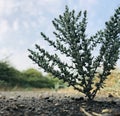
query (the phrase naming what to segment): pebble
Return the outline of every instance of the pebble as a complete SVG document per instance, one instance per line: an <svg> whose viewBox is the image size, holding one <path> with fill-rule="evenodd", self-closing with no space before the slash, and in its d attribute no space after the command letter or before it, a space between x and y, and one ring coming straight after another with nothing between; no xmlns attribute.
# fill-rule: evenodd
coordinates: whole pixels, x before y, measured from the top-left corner
<svg viewBox="0 0 120 116"><path fill-rule="evenodd" d="M7 98L3 95L0 95L0 99L5 99Z"/></svg>

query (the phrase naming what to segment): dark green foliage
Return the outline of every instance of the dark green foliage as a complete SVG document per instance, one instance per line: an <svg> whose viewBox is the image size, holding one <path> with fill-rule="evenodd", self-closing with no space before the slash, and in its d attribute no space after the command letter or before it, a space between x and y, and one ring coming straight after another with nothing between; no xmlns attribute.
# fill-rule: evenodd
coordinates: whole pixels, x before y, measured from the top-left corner
<svg viewBox="0 0 120 116"><path fill-rule="evenodd" d="M98 90L103 87L104 82L107 78L107 77L110 73L111 70L113 70L119 57L120 39L120 6L115 12L115 13L106 24L105 29L101 31L98 31L94 36L88 37L86 36L87 18L87 13L86 11L82 12L80 11L76 16L74 10L70 11L68 7L66 5L65 13L64 11L63 15L59 15L59 19L55 18L52 22L56 30L57 31L52 33L55 35L56 39L55 41L49 39L45 34L41 32L41 36L42 36L44 40L48 42L50 46L52 46L62 54L66 55L66 58L71 59L71 62L67 62L61 61L60 57L56 54L52 55L38 45L37 44L35 45L36 49L36 51L35 51L28 49L30 53L29 57L40 67L44 69L47 72L49 72L60 79L63 79L64 82L68 82L69 85L75 87L73 88L85 94L88 98L89 100L93 100ZM98 55L93 54L97 48L97 50L99 49ZM101 69L102 71L100 72L97 70Z"/></svg>
<svg viewBox="0 0 120 116"><path fill-rule="evenodd" d="M31 68L28 69L22 72L23 75L28 78L32 77L33 78L37 78L35 77L39 78L42 78L43 77L42 73L35 69Z"/></svg>
<svg viewBox="0 0 120 116"><path fill-rule="evenodd" d="M15 86L16 82L20 81L19 80L19 78L16 78L20 76L20 72L13 67L9 65L9 63L5 61L6 62L2 61L4 62L0 62L0 78L1 82L4 82L11 86Z"/></svg>
<svg viewBox="0 0 120 116"><path fill-rule="evenodd" d="M31 68L21 72L14 68L15 67L10 66L10 64L6 62L2 61L0 61L0 88L6 88L11 89L15 87L22 88L54 88L57 82L58 83L62 85L64 85L62 81L58 80L52 78L52 75L47 76L43 76L41 72L40 72L35 69Z"/></svg>
<svg viewBox="0 0 120 116"><path fill-rule="evenodd" d="M35 69L31 68L29 69L28 69L22 72L23 76L23 79L28 82L26 82L27 86L29 86L37 88L54 88L54 87L56 83L57 82L61 84L62 85L64 84L60 82L62 81L54 79L53 80L52 75L43 76L41 72L40 72Z"/></svg>

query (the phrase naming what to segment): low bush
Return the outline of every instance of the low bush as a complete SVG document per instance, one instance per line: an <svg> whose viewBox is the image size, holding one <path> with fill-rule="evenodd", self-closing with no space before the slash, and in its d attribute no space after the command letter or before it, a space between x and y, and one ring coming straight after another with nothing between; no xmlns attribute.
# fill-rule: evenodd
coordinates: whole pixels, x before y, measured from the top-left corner
<svg viewBox="0 0 120 116"><path fill-rule="evenodd" d="M48 74L50 75L43 76L41 72L35 69L31 68L28 69L21 72L16 69L9 64L8 62L4 61L0 61L0 88L7 88L9 89L17 87L18 88L55 88L56 83L58 83L58 84L63 86L64 88L63 84L64 86L63 82L58 79L56 79L52 78L52 75Z"/></svg>
<svg viewBox="0 0 120 116"><path fill-rule="evenodd" d="M94 35L90 36L86 33L87 31L87 11L81 12L83 11L79 11L76 16L75 10L70 11L67 5L65 8L65 12L57 18L55 18L52 22L53 25L55 30L53 31L54 39L50 39L45 33L41 32L41 36L43 40L47 42L51 48L54 48L52 53L50 52L45 49L40 46L42 45L35 44L35 48L34 50L28 49L29 53L29 58L41 68L45 71L50 73L56 77L60 79L63 79L65 83L66 82L76 90L84 94L88 99L89 100L93 100L97 93L99 91L104 87L104 83L105 81L111 73L112 70L114 70L118 59L119 59L120 49L120 6L116 9L114 14L110 17L109 21L105 22L105 26L104 29L97 31ZM63 56L65 60L60 59ZM101 72L97 71L101 68ZM93 81L96 80L98 81Z"/></svg>

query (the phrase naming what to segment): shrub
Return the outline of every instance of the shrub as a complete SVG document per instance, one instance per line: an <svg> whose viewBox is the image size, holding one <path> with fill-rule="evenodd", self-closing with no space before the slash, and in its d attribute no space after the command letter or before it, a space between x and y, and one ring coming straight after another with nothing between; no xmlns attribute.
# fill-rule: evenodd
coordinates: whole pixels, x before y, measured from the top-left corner
<svg viewBox="0 0 120 116"><path fill-rule="evenodd" d="M5 82L12 86L13 86L17 83L19 79L20 73L18 70L11 66L10 66L8 62L4 61L0 61L0 80Z"/></svg>
<svg viewBox="0 0 120 116"><path fill-rule="evenodd" d="M28 87L33 88L54 88L54 87L56 83L60 83L62 86L63 82L61 81L58 80L60 79L54 79L53 80L52 75L43 76L41 72L35 69L31 68L30 68L26 70L21 72L16 69L10 65L7 61L0 61L0 88L4 88L11 89L14 87L21 88L30 88Z"/></svg>
<svg viewBox="0 0 120 116"><path fill-rule="evenodd" d="M63 82L58 79L51 78L53 77L51 76L53 75L49 74L45 76L43 76L41 72L35 69L31 68L28 69L22 72L23 78L22 79L26 81L27 84L28 82L29 86L37 88L54 88L54 87L56 83L60 83L62 86Z"/></svg>
<svg viewBox="0 0 120 116"><path fill-rule="evenodd" d="M29 58L33 60L38 66L42 68L47 72L49 72L56 77L65 81L63 82L68 82L69 85L75 87L73 88L77 90L80 92L84 93L89 100L93 100L96 95L97 91L101 89L102 88L107 77L111 72L109 71L113 70L119 57L120 39L120 7L116 10L114 14L106 24L105 29L101 31L99 31L94 35L90 37L87 37L86 33L87 21L87 13L85 10L82 14L81 10L76 16L74 10L70 11L68 7L66 5L65 13L64 11L63 15L59 15L59 18L55 18L52 22L56 30L56 31L52 33L55 35L56 39L55 41L51 40L42 32L41 31L41 36L42 36L44 40L48 42L50 46L52 46L62 54L63 54L72 62L65 62L61 60L57 53L53 55L49 53L38 45L36 43L36 51L28 49L30 53ZM93 55L96 49L99 51L97 55ZM98 73L98 69L102 69L102 71ZM98 81L93 81L95 80L96 77Z"/></svg>
<svg viewBox="0 0 120 116"><path fill-rule="evenodd" d="M31 68L28 69L22 72L23 75L28 78L32 77L35 78L33 77L42 78L43 77L42 73L39 71L35 69Z"/></svg>

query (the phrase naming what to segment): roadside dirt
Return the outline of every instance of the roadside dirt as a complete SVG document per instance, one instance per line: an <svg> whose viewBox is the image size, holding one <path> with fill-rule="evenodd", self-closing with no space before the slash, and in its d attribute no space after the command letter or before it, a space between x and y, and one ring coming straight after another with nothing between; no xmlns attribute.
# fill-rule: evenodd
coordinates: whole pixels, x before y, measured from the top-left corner
<svg viewBox="0 0 120 116"><path fill-rule="evenodd" d="M15 91L11 92L7 91L7 92L0 91L0 116L120 116L120 99L119 97L109 96L97 96L93 102L89 102L82 96L78 94L68 93L70 94L66 93L44 91Z"/></svg>

